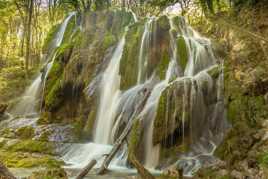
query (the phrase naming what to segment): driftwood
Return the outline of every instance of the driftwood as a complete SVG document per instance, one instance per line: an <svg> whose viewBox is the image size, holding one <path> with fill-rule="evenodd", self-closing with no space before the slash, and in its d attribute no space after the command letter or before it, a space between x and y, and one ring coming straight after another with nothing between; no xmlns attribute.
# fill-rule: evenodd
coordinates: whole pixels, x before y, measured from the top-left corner
<svg viewBox="0 0 268 179"><path fill-rule="evenodd" d="M129 154L129 157L130 161L137 170L142 179L155 179L155 177L145 168L143 166L137 159L133 153Z"/></svg>
<svg viewBox="0 0 268 179"><path fill-rule="evenodd" d="M126 142L127 137L129 134L131 130L133 125L138 118L135 118L138 113L142 110L148 98L150 93L145 89L143 92L145 97L144 98L137 106L135 110L131 116L129 121L127 125L120 136L116 141L112 150L109 155L108 154L104 161L101 167L98 172L99 175L104 174L107 170L110 163L115 155L122 145L125 140Z"/></svg>
<svg viewBox="0 0 268 179"><path fill-rule="evenodd" d="M0 161L0 178L7 179L16 179L16 177L3 165Z"/></svg>
<svg viewBox="0 0 268 179"><path fill-rule="evenodd" d="M144 99L138 104L129 121L127 125L124 130L120 136L116 141L111 151L106 157L102 165L98 171L97 174L102 175L100 174L104 174L107 170L110 163L120 148L130 132L135 121L139 119L135 118L134 118L143 108L149 96L150 92L146 89L145 88L142 92L144 96ZM93 166L91 168L89 167L92 160L81 172L76 179L81 179L90 171ZM81 178L78 178L79 177Z"/></svg>
<svg viewBox="0 0 268 179"><path fill-rule="evenodd" d="M91 162L84 168L83 169L76 178L77 179L83 179L92 168L96 165L97 161L95 160L91 160Z"/></svg>

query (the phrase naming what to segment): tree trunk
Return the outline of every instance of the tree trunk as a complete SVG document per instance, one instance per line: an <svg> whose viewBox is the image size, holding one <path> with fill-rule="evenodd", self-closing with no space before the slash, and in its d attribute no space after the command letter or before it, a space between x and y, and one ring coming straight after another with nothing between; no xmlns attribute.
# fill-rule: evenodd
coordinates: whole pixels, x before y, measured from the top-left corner
<svg viewBox="0 0 268 179"><path fill-rule="evenodd" d="M77 179L83 179L92 168L96 165L97 161L96 160L92 160L79 174L76 178Z"/></svg>
<svg viewBox="0 0 268 179"><path fill-rule="evenodd" d="M34 4L33 0L28 0L28 11L27 24L27 28L26 45L26 53L25 64L26 74L28 73L29 67L30 54L31 46L31 26L32 22L33 6L33 2Z"/></svg>
<svg viewBox="0 0 268 179"><path fill-rule="evenodd" d="M137 159L133 153L129 154L130 161L137 170L140 175L142 179L155 179L155 177L145 168L143 166Z"/></svg>
<svg viewBox="0 0 268 179"><path fill-rule="evenodd" d="M150 94L150 92L146 89L145 88L143 92L142 90L142 95L144 95L144 99L138 104L135 110L131 116L129 121L127 125L120 136L116 141L114 145L112 150L109 155L107 155L102 165L97 173L98 174L100 175L105 173L107 170L109 165L113 158L116 154L122 145L125 140L126 142L127 137L131 130L133 125L137 119L138 121L139 119L134 117L142 110ZM79 176L82 175L81 173L83 173L83 177L84 176L89 172L91 168L87 167L85 167L79 175ZM87 165L89 166L92 161ZM80 179L82 178L78 178L76 179ZM90 169L87 169L88 168Z"/></svg>
<svg viewBox="0 0 268 179"><path fill-rule="evenodd" d="M116 141L112 150L108 156L105 159L101 167L98 172L98 174L104 174L108 168L109 165L115 155L120 148L122 146L123 142L127 140L127 137L131 130L133 125L139 118L135 118L141 111L143 108L148 98L150 93L145 89L145 91L143 91L144 98L137 106L135 110L131 116L127 125L120 136Z"/></svg>

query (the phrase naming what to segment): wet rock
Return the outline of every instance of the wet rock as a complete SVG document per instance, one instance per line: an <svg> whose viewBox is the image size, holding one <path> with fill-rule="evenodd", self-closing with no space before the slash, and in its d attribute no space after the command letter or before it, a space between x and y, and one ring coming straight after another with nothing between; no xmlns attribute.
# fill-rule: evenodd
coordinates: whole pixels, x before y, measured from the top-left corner
<svg viewBox="0 0 268 179"><path fill-rule="evenodd" d="M0 104L0 117L4 115L4 114L7 109L8 105L6 104Z"/></svg>
<svg viewBox="0 0 268 179"><path fill-rule="evenodd" d="M64 170L65 169L60 168L58 169L52 169L41 171L43 170L34 172L33 173L30 177L27 178L30 179L39 179L46 178L61 179L68 179L67 174Z"/></svg>
<svg viewBox="0 0 268 179"><path fill-rule="evenodd" d="M234 170L231 172L231 176L235 179L243 179L243 174L241 172Z"/></svg>
<svg viewBox="0 0 268 179"><path fill-rule="evenodd" d="M246 76L244 80L245 86L248 89L244 92L248 93L252 93L256 95L264 95L267 93L268 87L268 73L265 67L260 65L258 66L250 71L250 72L246 74Z"/></svg>
<svg viewBox="0 0 268 179"><path fill-rule="evenodd" d="M7 179L15 179L14 175L0 162L0 178Z"/></svg>
<svg viewBox="0 0 268 179"><path fill-rule="evenodd" d="M170 177L183 178L182 175L183 177L183 171L182 169L175 166L172 166L164 170L163 174L166 176Z"/></svg>
<svg viewBox="0 0 268 179"><path fill-rule="evenodd" d="M220 175L218 176L224 176L228 175L229 171L228 173L228 170L224 169L220 169L222 170L219 170L218 174Z"/></svg>

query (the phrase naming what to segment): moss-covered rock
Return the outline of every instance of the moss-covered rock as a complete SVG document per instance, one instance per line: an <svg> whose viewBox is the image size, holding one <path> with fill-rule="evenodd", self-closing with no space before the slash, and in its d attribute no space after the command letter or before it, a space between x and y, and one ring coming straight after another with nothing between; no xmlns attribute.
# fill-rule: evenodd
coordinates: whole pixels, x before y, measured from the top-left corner
<svg viewBox="0 0 268 179"><path fill-rule="evenodd" d="M44 170L33 172L31 176L28 177L28 179L68 179L67 173L63 170L65 169L59 168L54 169Z"/></svg>
<svg viewBox="0 0 268 179"><path fill-rule="evenodd" d="M31 126L27 126L19 128L15 131L17 137L24 139L29 139L33 137L34 137L34 133L35 131L33 127Z"/></svg>
<svg viewBox="0 0 268 179"><path fill-rule="evenodd" d="M40 141L30 140L21 140L9 146L8 145L8 150L14 152L23 152L38 153L53 154L53 145L50 143Z"/></svg>
<svg viewBox="0 0 268 179"><path fill-rule="evenodd" d="M59 29L59 26L61 25L57 24L55 25L54 26L50 28L49 32L48 32L46 37L44 41L43 48L43 52L48 52L49 48L49 46L53 41L56 34Z"/></svg>
<svg viewBox="0 0 268 179"><path fill-rule="evenodd" d="M140 120L137 120L133 125L129 138L128 154L129 154L128 157L130 157L129 155L132 154L133 154L138 157L140 158L141 156L139 152L139 148L140 142L142 135L142 131L141 124Z"/></svg>
<svg viewBox="0 0 268 179"><path fill-rule="evenodd" d="M139 62L138 64L139 59L140 47L143 31L144 30L143 23L137 23L131 26L130 26L125 38L126 38L126 42L123 50L123 54L121 59L120 62L120 67L119 72L121 76L120 87L120 89L124 90L128 89L136 84L138 79L137 79L139 67Z"/></svg>
<svg viewBox="0 0 268 179"><path fill-rule="evenodd" d="M97 116L97 111L96 107L93 107L90 112L88 116L88 118L85 125L83 129L84 135L84 137L85 135L87 139L92 138L92 136L94 128L95 120Z"/></svg>
<svg viewBox="0 0 268 179"><path fill-rule="evenodd" d="M178 59L177 63L179 64L183 71L184 71L188 62L189 56L188 48L187 46L185 37L181 36L180 35L177 39L177 51L178 55L177 53L178 58L177 61Z"/></svg>
<svg viewBox="0 0 268 179"><path fill-rule="evenodd" d="M229 166L235 166L236 163L248 157L248 152L252 149L250 148L258 142L261 139L256 137L256 131L252 128L250 128L247 124L243 122L238 122L240 123L236 123L226 136L223 143L221 143L215 152L216 156L217 156L226 161L227 161Z"/></svg>
<svg viewBox="0 0 268 179"><path fill-rule="evenodd" d="M60 167L63 163L62 161L59 161L54 158L54 157L47 155L34 155L27 153L17 152L13 152L0 150L0 159L7 167L12 168L24 168L41 167L52 168L56 168Z"/></svg>

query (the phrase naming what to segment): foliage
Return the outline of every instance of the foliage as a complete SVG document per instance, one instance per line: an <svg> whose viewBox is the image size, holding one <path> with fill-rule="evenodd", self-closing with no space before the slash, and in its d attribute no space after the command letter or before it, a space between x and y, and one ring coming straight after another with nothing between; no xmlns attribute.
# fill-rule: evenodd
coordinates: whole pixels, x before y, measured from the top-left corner
<svg viewBox="0 0 268 179"><path fill-rule="evenodd" d="M78 11L93 10L98 10L106 8L110 6L110 1L108 0L73 0L52 0L49 5L52 7L62 7L65 9L72 9Z"/></svg>

